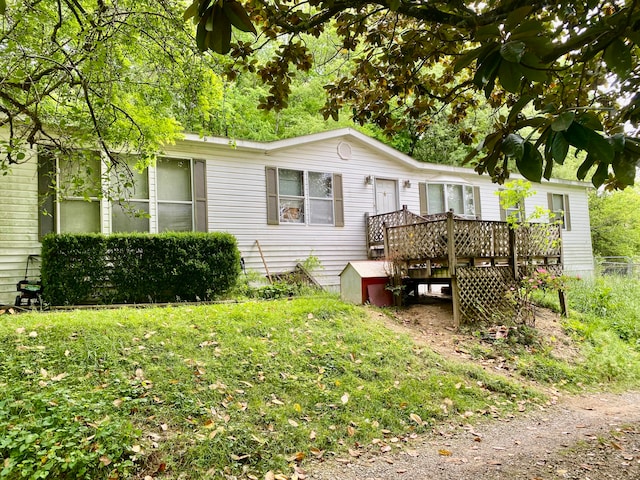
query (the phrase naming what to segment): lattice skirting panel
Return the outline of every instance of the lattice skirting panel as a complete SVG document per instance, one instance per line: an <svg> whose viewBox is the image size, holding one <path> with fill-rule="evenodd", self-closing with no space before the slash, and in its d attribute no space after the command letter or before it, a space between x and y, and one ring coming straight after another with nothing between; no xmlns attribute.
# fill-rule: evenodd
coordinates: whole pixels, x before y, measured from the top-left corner
<svg viewBox="0 0 640 480"><path fill-rule="evenodd" d="M466 323L481 321L499 322L507 318L512 320L516 315L517 306L511 290L516 284L512 266L494 266L492 267L460 267L456 269L458 284L459 302L461 321Z"/></svg>

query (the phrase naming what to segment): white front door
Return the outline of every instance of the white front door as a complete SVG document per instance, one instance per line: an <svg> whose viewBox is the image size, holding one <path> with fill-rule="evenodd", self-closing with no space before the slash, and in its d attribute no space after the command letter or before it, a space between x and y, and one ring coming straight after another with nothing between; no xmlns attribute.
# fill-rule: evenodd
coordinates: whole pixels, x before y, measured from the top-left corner
<svg viewBox="0 0 640 480"><path fill-rule="evenodd" d="M397 182L393 180L380 179L376 179L375 185L376 199L376 213L379 214L391 212L399 210L398 203L397 186Z"/></svg>

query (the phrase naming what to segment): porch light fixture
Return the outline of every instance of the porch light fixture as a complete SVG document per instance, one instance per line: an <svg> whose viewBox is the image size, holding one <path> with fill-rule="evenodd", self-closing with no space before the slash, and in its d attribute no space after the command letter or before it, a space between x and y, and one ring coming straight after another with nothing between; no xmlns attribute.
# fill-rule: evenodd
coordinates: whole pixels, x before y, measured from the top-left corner
<svg viewBox="0 0 640 480"><path fill-rule="evenodd" d="M365 185L373 185L373 176L369 175L367 176L366 176L364 181Z"/></svg>
<svg viewBox="0 0 640 480"><path fill-rule="evenodd" d="M408 178L406 181L405 179L403 186L404 184L404 188L411 188L411 182Z"/></svg>

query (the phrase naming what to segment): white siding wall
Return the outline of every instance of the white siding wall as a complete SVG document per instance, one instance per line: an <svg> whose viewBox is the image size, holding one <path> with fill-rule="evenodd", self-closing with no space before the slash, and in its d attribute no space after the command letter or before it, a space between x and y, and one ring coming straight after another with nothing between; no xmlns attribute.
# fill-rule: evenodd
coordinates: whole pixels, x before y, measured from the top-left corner
<svg viewBox="0 0 640 480"><path fill-rule="evenodd" d="M17 294L16 283L24 278L27 261L29 254L40 254L40 245L38 241L38 227L37 164L34 158L30 158L26 163L12 167L11 172L7 175L0 175L0 304L13 304Z"/></svg>
<svg viewBox="0 0 640 480"><path fill-rule="evenodd" d="M249 151L205 143L181 145L179 151L186 155L207 160L208 220L209 231L226 231L235 235L248 269L266 273L256 244L259 240L270 273L291 270L297 262L313 254L320 259L324 269L316 274L322 284L336 288L339 284L339 274L349 261L363 260L367 258L365 235L365 213L376 214L374 185L365 185L365 176L372 175L377 178L394 179L398 181L399 205L406 205L410 211L420 213L418 183L441 177L441 166L436 170L427 165L412 165L399 161L356 139L349 139L352 149L352 157L346 161L337 155L337 145L345 139L335 138L268 152ZM267 225L265 171L265 166L343 174L343 184L345 227L293 224ZM568 272L586 274L592 272L593 268L585 187L579 186L570 188L557 184L534 185L539 194L527 201L527 211L532 210L536 204L547 208L547 192L569 193L573 231L566 233L564 240L566 268ZM488 220L500 220L499 201L494 192L499 188L486 176L481 177L471 170L456 169L446 175L480 187L482 218ZM404 188L404 180L411 180L411 188Z"/></svg>

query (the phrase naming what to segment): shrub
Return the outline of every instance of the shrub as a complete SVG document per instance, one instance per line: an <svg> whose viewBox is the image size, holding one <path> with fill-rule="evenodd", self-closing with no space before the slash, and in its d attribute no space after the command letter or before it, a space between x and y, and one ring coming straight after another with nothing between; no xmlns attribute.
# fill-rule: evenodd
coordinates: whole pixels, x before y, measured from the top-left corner
<svg viewBox="0 0 640 480"><path fill-rule="evenodd" d="M227 233L165 233L156 235L132 234L122 234L109 236L97 235L50 235L43 238L42 265L43 297L46 302L56 305L87 303L126 303L161 302L214 299L235 285L240 269L240 259L235 238Z"/></svg>

